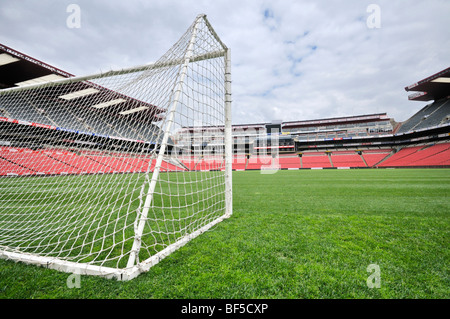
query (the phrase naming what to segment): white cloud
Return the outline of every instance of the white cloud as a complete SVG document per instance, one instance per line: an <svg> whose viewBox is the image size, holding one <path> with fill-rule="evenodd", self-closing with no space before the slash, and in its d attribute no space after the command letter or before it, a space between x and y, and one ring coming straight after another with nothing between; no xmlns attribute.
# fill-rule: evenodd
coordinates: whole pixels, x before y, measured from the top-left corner
<svg viewBox="0 0 450 319"><path fill-rule="evenodd" d="M405 120L425 104L408 101L404 87L448 67L448 51L450 47L450 31L447 27L450 3L444 0L415 1L376 1L381 9L381 29L369 29L366 24L368 14L366 10L371 1L299 1L293 0L271 1L208 0L96 1L77 0L51 1L21 1L5 0L0 9L0 42L77 75L147 63L158 59L183 33L199 13L205 13L221 38L232 49L233 113L235 123L265 122L276 119L295 120L384 112L400 121ZM66 8L69 3L78 3L82 11L81 29L70 29L64 24L67 17Z"/></svg>

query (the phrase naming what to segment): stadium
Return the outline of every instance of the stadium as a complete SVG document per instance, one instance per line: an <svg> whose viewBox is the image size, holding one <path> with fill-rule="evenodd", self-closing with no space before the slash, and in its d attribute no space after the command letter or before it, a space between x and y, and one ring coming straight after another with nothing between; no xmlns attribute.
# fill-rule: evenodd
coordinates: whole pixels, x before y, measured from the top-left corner
<svg viewBox="0 0 450 319"><path fill-rule="evenodd" d="M255 123L233 126L233 170L257 170L272 160L262 156L278 153L279 169L418 167L450 167L450 89L448 83L450 76L450 67L404 88L415 93L408 96L411 101L431 102L403 123L398 123L386 113L359 115L337 118L290 121L275 123ZM152 136L158 136L158 126L147 132L139 126L153 123L120 123L106 117L99 119L94 113L87 116L86 111L75 108L67 111L72 116L60 117L61 110L47 109L38 105L27 109L4 105L0 110L2 130L2 167L0 174L5 176L44 174L56 175L63 174L130 172L146 171L148 164L134 163L135 159L120 157L101 158L92 153L86 156L72 150L82 147L86 153L90 149L95 149L104 138L112 139L118 152L131 152L135 149L147 148L148 153L156 143ZM35 83L73 77L73 75L0 44L0 53L3 59L1 85L3 89ZM196 149L194 129L186 129L178 133L176 143L182 148L188 148L193 156L183 163L191 170L214 170L220 168L209 165L194 155ZM214 149L211 142L211 130L223 131L223 127L205 128L196 134L205 140L204 148ZM120 103L123 108L132 108L133 100L127 101L128 105L123 105L121 93L108 92L112 95L110 103ZM38 136L47 140L51 147L43 148L32 142ZM145 112L156 118L160 112L149 104ZM49 130L59 132L56 142ZM223 145L223 141L216 137L214 143ZM271 139L276 140L277 146L271 146ZM37 158L29 161L30 156ZM65 87L60 90L70 90ZM28 140L23 137L29 135ZM20 139L13 137L19 135Z"/></svg>
<svg viewBox="0 0 450 319"><path fill-rule="evenodd" d="M315 119L292 119L269 122L232 125L227 108L230 104L229 53L204 15L200 15L179 42L154 64L86 76L76 76L2 44L0 50L0 250L3 284L20 272L23 281L33 287L34 276L64 281L68 273L83 274L82 284L96 291L98 283L125 284L129 294L137 294L132 282L151 282L153 298L448 298L448 182L450 163L450 67L404 88L410 95L409 100L429 103L404 122L397 122L386 113ZM381 264L383 282L380 289L367 289L368 264ZM399 273L417 271L419 275L406 279ZM76 290L66 290L62 296L80 296ZM108 291L101 290L96 296L108 296ZM173 283L163 288L164 280Z"/></svg>

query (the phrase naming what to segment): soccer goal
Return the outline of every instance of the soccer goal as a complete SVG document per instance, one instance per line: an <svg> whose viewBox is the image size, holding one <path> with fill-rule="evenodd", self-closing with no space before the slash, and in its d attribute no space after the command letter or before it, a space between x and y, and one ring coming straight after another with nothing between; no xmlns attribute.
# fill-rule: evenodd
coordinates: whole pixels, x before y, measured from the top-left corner
<svg viewBox="0 0 450 319"><path fill-rule="evenodd" d="M86 76L37 80L0 91L0 188L0 257L78 274L96 275L121 280L129 280L148 270L159 261L232 214L232 187L231 88L230 51L222 42L204 15L199 15L178 41L156 63Z"/></svg>

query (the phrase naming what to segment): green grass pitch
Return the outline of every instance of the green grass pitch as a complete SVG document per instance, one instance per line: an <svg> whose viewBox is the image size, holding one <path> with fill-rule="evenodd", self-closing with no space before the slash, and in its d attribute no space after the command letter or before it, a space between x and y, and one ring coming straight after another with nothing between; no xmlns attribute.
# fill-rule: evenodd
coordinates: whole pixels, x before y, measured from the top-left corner
<svg viewBox="0 0 450 319"><path fill-rule="evenodd" d="M450 297L449 263L450 169L362 169L358 170L313 170L279 171L274 174L262 174L258 171L233 172L233 216L192 241L137 278L127 282L121 282L88 276L81 276L80 288L68 288L67 281L69 274L34 266L4 260L0 260L0 298L269 298L446 298ZM366 268L372 264L378 265L380 270L380 288L369 288L366 281L371 274Z"/></svg>

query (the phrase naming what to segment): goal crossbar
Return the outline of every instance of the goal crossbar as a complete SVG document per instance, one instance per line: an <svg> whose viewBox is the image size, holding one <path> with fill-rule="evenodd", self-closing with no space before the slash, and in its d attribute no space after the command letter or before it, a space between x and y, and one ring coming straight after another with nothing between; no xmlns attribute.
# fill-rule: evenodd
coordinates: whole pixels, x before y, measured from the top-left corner
<svg viewBox="0 0 450 319"><path fill-rule="evenodd" d="M83 76L78 76L43 82L8 88L0 90L0 95L13 93L28 90L50 86L61 85L70 83L86 81L127 74L145 71L155 69L180 65L184 63L186 59L178 59L178 60L166 62L158 62L126 68L91 74ZM189 63L193 63L210 59L222 57L226 55L227 50L223 50L195 56L189 59Z"/></svg>

